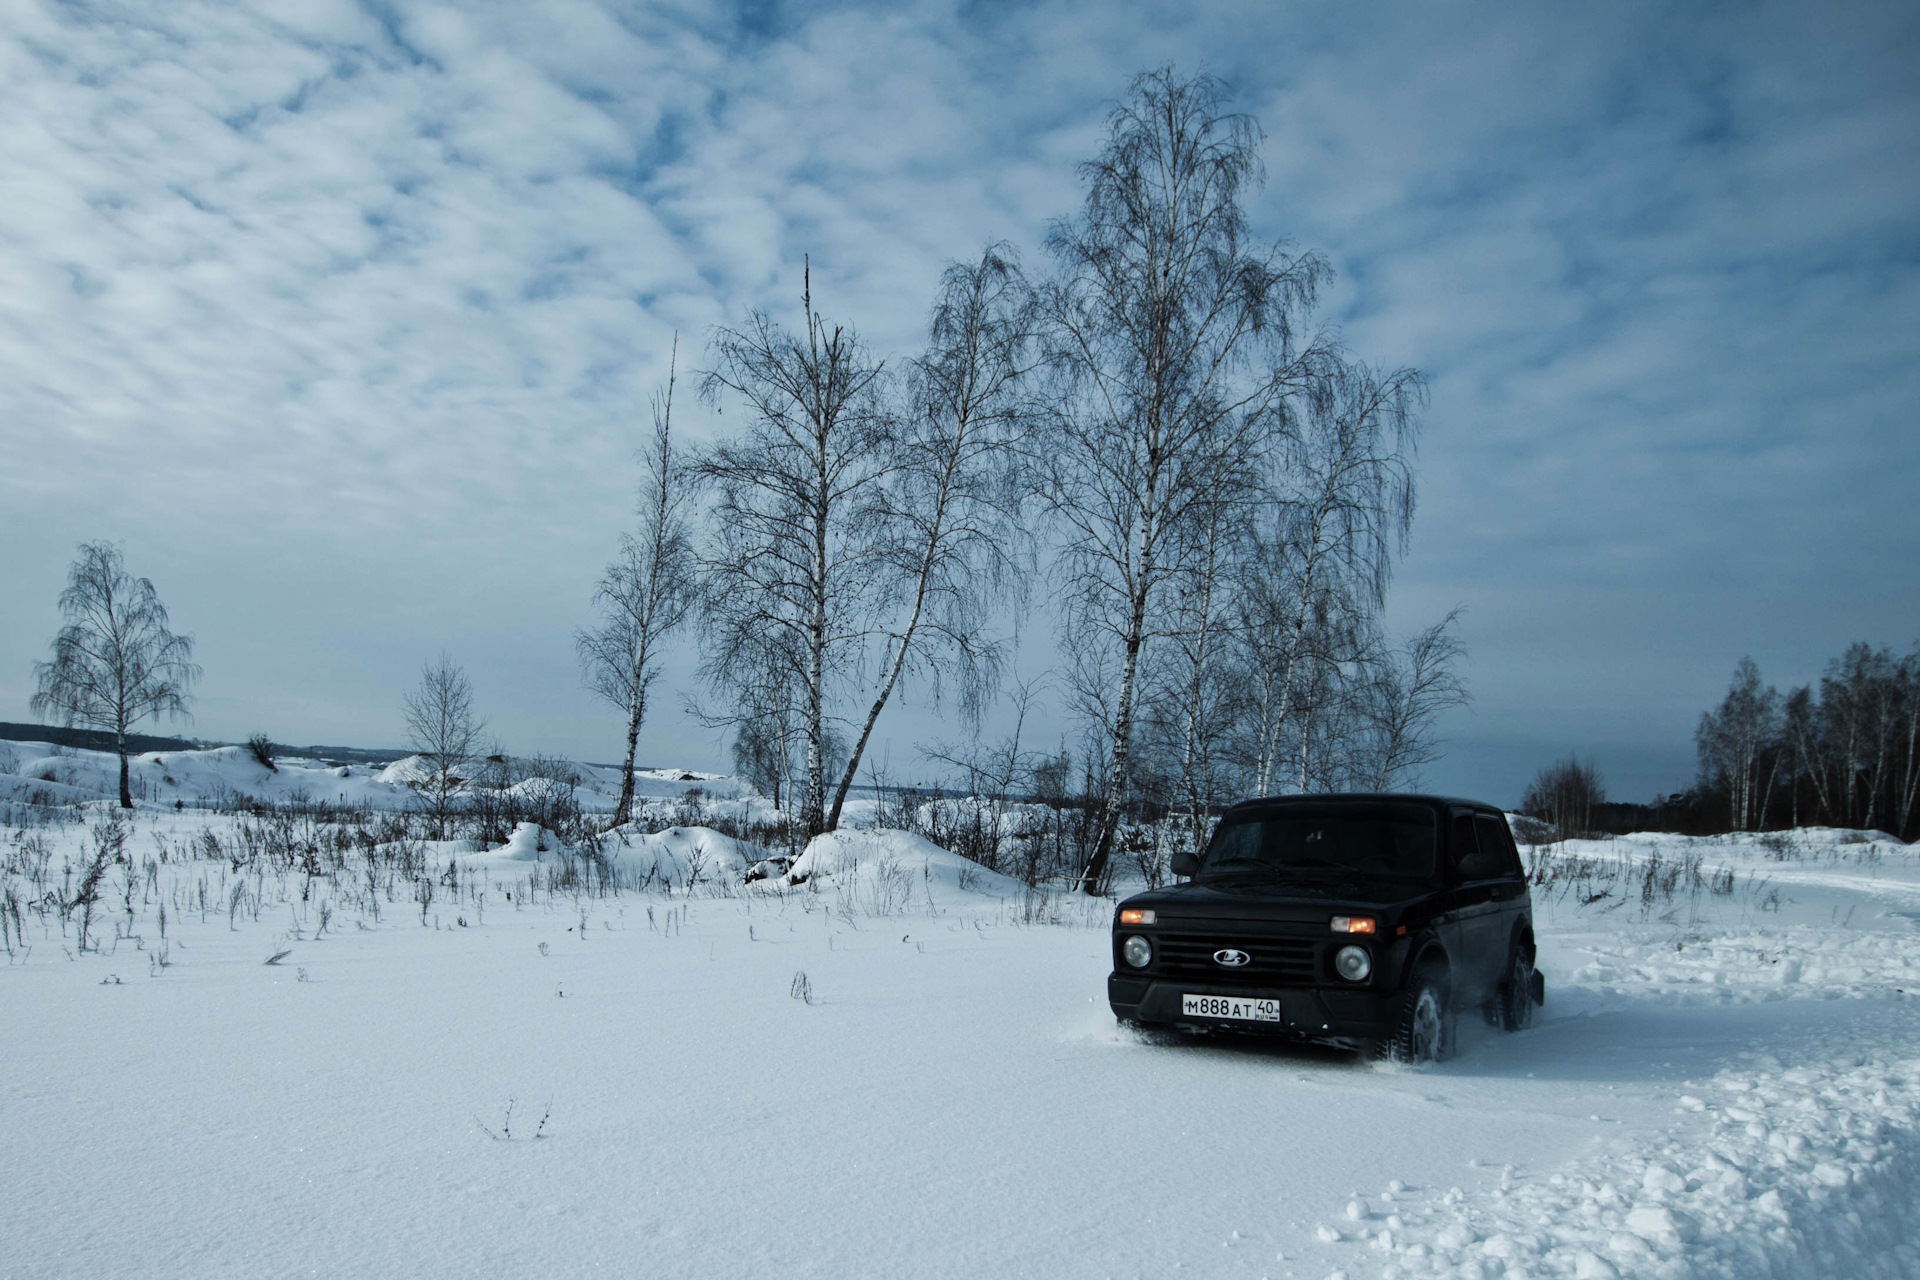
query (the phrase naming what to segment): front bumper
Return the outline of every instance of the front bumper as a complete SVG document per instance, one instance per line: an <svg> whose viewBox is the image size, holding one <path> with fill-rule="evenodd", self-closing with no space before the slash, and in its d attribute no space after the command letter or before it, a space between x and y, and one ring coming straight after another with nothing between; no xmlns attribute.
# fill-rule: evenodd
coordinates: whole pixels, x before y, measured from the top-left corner
<svg viewBox="0 0 1920 1280"><path fill-rule="evenodd" d="M1400 992L1375 988L1295 987L1235 987L1195 980L1143 977L1115 972L1108 977L1109 1001L1115 1016L1123 1021L1193 1030L1229 1032L1355 1044L1387 1039L1395 1030L1400 1009ZM1190 1017L1181 1013L1183 993L1278 1000L1283 1017L1279 1023Z"/></svg>

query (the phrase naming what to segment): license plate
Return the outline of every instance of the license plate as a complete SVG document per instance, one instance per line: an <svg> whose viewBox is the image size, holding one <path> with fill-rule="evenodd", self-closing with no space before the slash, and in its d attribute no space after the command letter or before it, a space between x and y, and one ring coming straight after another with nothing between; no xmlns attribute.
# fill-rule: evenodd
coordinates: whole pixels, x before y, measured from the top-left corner
<svg viewBox="0 0 1920 1280"><path fill-rule="evenodd" d="M1255 999L1197 994L1182 994L1182 1015L1239 1020L1282 1022L1280 1002L1274 999Z"/></svg>

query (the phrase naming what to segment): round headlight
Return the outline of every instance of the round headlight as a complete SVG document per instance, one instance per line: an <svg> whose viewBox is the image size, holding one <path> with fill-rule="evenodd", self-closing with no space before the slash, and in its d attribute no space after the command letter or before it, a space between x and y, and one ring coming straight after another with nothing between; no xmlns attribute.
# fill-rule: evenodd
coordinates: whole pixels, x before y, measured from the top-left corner
<svg viewBox="0 0 1920 1280"><path fill-rule="evenodd" d="M1349 945L1341 948L1335 953L1334 964L1340 976L1350 981L1357 982L1365 981L1371 973L1371 959L1367 950L1359 946Z"/></svg>
<svg viewBox="0 0 1920 1280"><path fill-rule="evenodd" d="M1136 935L1125 939L1121 949L1124 960L1130 965L1137 968L1144 968L1150 963L1152 956L1152 947L1147 938Z"/></svg>

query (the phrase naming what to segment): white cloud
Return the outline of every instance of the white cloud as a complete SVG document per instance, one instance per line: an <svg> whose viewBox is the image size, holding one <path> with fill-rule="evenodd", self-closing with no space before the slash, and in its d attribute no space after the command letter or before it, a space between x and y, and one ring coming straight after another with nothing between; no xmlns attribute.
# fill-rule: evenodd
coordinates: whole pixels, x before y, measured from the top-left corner
<svg viewBox="0 0 1920 1280"><path fill-rule="evenodd" d="M941 263L1002 235L1036 253L1048 218L1070 212L1105 109L1133 71L1167 60L1220 71L1270 131L1262 224L1327 252L1341 272L1328 304L1358 351L1433 374L1419 547L1402 575L1406 613L1467 600L1482 734L1580 735L1580 715L1554 693L1627 652L1649 668L1639 706L1671 737L1748 647L1786 679L1856 635L1897 642L1920 628L1910 501L1920 281L1910 224L1920 178L1914 19L1891 6L1752 7L1685 18L1653 5L1522 11L1414 3L1368 11L1106 5L846 7L740 14L719 4L56 5L19 0L0 36L0 560L0 702L21 708L66 557L80 538L123 537L206 651L206 731L392 738L396 690L443 644L468 660L513 739L591 754L607 734L575 688L567 637L628 503L636 427L675 328L692 362L706 328L756 306L792 312L801 254L812 255L821 304L891 351L912 343ZM1768 627L1719 587L1804 602Z"/></svg>

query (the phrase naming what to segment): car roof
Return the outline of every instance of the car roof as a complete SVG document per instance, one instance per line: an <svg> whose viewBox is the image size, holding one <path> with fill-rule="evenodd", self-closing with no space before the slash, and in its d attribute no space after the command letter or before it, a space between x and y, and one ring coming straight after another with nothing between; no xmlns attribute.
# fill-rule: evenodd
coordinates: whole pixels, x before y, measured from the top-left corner
<svg viewBox="0 0 1920 1280"><path fill-rule="evenodd" d="M1284 808L1294 805L1333 802L1387 802L1424 805L1439 809L1457 807L1502 813L1501 807L1484 802L1464 798L1420 793L1360 792L1296 794L1253 798L1236 803L1227 809L1225 816L1248 810Z"/></svg>

